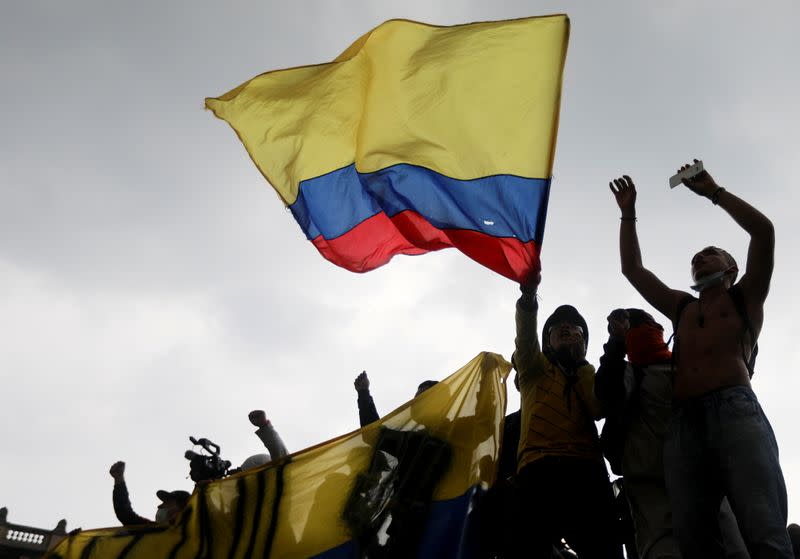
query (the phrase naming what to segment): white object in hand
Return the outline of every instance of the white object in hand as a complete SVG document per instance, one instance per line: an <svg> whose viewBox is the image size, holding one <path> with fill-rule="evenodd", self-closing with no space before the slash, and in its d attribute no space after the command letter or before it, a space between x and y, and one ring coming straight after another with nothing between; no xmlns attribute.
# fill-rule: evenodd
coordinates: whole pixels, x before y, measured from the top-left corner
<svg viewBox="0 0 800 559"><path fill-rule="evenodd" d="M702 161L698 161L698 162L692 165L680 172L670 177L669 182L670 188L673 188L680 184L681 184L682 180L691 178L695 176L704 170L703 163Z"/></svg>

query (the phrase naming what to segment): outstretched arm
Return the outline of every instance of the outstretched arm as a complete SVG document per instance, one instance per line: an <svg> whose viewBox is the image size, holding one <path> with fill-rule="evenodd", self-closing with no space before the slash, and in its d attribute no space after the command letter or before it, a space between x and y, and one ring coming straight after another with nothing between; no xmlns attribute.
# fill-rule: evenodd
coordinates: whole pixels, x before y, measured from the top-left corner
<svg viewBox="0 0 800 559"><path fill-rule="evenodd" d="M625 402L625 395L624 376L626 365L625 358L626 352L625 335L629 327L627 312L622 309L617 309L611 313L607 319L609 336L608 342L603 346L605 352L600 358L600 365L596 373L594 381L594 396L610 409L621 409Z"/></svg>
<svg viewBox="0 0 800 559"><path fill-rule="evenodd" d="M363 427L381 418L378 413L372 397L369 390L370 383L366 371L362 371L356 378L354 382L354 386L358 395L357 401L359 413L360 426Z"/></svg>
<svg viewBox="0 0 800 559"><path fill-rule="evenodd" d="M703 171L694 177L683 181L684 185L697 194L708 198L727 212L739 226L747 232L750 237L745 273L738 284L750 302L763 303L768 293L774 265L774 252L775 234L772 222L758 210L740 198L718 185L707 171ZM686 165L679 170L686 169Z"/></svg>
<svg viewBox="0 0 800 559"><path fill-rule="evenodd" d="M256 434L264 444L268 451L272 461L280 459L288 455L288 451L279 435L267 418L263 410L254 410L249 413L249 420L253 425L258 427Z"/></svg>
<svg viewBox="0 0 800 559"><path fill-rule="evenodd" d="M537 322L538 309L537 290L542 276L538 274L526 284L520 285L521 295L516 304L515 321L516 325L515 349L512 359L512 363L518 374L521 387L540 370L539 361L541 354L541 347L537 331L538 327Z"/></svg>
<svg viewBox="0 0 800 559"><path fill-rule="evenodd" d="M625 175L608 184L621 211L620 234L620 249L621 271L637 291L654 307L667 317L674 321L674 316L679 300L687 294L681 291L670 289L654 274L643 266L636 227L636 188L630 176Z"/></svg>
<svg viewBox="0 0 800 559"><path fill-rule="evenodd" d="M109 471L110 475L114 478L114 485L112 497L115 514L122 525L126 526L146 524L152 524L151 520L140 516L135 513L132 508L124 476L125 462L119 461L112 465Z"/></svg>

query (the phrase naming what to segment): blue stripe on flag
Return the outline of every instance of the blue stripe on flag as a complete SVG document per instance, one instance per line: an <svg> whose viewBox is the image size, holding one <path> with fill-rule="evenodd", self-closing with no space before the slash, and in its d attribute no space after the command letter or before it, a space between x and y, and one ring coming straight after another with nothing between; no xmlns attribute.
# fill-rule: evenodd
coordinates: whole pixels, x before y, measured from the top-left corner
<svg viewBox="0 0 800 559"><path fill-rule="evenodd" d="M484 491L474 487L461 496L443 501L434 501L431 505L425 533L419 547L418 559L469 559L477 556L476 525L471 520L473 498L479 498ZM312 559L351 559L357 556L356 547L352 540L314 556Z"/></svg>
<svg viewBox="0 0 800 559"><path fill-rule="evenodd" d="M452 179L423 167L407 164L399 164L373 173L360 173L351 165L313 179L302 181L297 199L290 209L309 241L321 236L328 241L346 233L367 219L383 211L390 217L407 210L416 212L438 229L460 229L476 231L496 237L512 237L524 242L534 241L541 244L550 185L550 180L525 178L509 175L499 175L469 180Z"/></svg>

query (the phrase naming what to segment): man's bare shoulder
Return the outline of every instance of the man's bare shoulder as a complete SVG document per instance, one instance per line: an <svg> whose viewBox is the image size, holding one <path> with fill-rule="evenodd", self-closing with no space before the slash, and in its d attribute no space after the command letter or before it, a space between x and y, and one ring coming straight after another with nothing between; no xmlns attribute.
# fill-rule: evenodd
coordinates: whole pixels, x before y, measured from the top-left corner
<svg viewBox="0 0 800 559"><path fill-rule="evenodd" d="M667 316L673 324L677 323L683 319L683 315L687 307L697 300L697 297L685 291L672 289L672 295L673 305L672 314Z"/></svg>
<svg viewBox="0 0 800 559"><path fill-rule="evenodd" d="M758 293L754 293L754 290L748 281L748 277L744 277L729 291L735 304L737 296L736 290L738 290L743 310L740 314L744 314L749 322L752 329L753 341L757 340L763 325L765 299L761 297Z"/></svg>

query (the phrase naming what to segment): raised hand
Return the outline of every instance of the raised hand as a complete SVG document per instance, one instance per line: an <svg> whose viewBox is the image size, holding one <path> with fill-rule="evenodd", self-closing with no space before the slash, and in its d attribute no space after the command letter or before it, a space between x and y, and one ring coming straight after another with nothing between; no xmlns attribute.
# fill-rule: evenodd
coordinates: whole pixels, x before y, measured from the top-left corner
<svg viewBox="0 0 800 559"><path fill-rule="evenodd" d="M354 386L357 391L369 390L370 383L366 371L362 371L356 378L354 382Z"/></svg>
<svg viewBox="0 0 800 559"><path fill-rule="evenodd" d="M613 337L624 338L627 332L630 328L630 324L628 314L624 309L615 309L607 318L608 323L607 328L608 333Z"/></svg>
<svg viewBox="0 0 800 559"><path fill-rule="evenodd" d="M248 415L249 420L253 425L257 427L261 427L266 426L269 422L264 411L262 410L252 410Z"/></svg>
<svg viewBox="0 0 800 559"><path fill-rule="evenodd" d="M624 218L635 218L636 211L635 210L636 196L637 194L635 186L631 178L624 174L623 177L616 179L609 183L609 187L614 196Z"/></svg>
<svg viewBox="0 0 800 559"><path fill-rule="evenodd" d="M693 177L687 179L683 179L682 182L685 186L698 195L706 197L711 197L719 187L712 177L707 171L704 170ZM691 166L690 164L685 164L677 171L680 172ZM693 159L695 164L699 162L697 159Z"/></svg>
<svg viewBox="0 0 800 559"><path fill-rule="evenodd" d="M121 461L117 461L110 467L109 472L112 477L116 480L120 480L124 478L125 462Z"/></svg>
<svg viewBox="0 0 800 559"><path fill-rule="evenodd" d="M541 272L537 272L537 273L528 277L520 286L521 291L524 293L533 293L535 294L541 282Z"/></svg>

